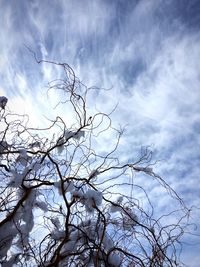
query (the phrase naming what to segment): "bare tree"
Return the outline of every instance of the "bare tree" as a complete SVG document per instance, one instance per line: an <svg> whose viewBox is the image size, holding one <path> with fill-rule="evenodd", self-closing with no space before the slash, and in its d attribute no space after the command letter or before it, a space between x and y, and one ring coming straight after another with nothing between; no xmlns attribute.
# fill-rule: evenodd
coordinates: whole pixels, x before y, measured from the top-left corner
<svg viewBox="0 0 200 267"><path fill-rule="evenodd" d="M114 129L110 116L100 112L89 114L87 103L88 95L97 88L88 88L79 81L71 67L67 64L40 61L37 63L52 64L63 69L64 76L49 83L49 90L58 90L65 97L61 103L70 109L75 122L70 126L60 117L56 117L54 121L50 121L48 127L41 129L29 127L29 116L14 114L8 110L6 97L0 97L0 234L0 260L2 267L9 266L60 266L146 266L180 266L179 251L181 247L180 238L184 233L187 220L188 211L183 202L172 188L158 175L152 169L152 153L148 148L142 149L140 157L132 162L123 162L117 152L123 130ZM143 185L136 183L138 174L152 179L152 183L159 183L169 194L173 201L178 201L180 205L180 210L175 212L178 217L177 221L169 223L167 219L171 214L164 214L156 218L154 207L148 193ZM115 147L102 149L98 152L95 142L101 142L101 136L111 129L115 133L116 137Z"/></svg>

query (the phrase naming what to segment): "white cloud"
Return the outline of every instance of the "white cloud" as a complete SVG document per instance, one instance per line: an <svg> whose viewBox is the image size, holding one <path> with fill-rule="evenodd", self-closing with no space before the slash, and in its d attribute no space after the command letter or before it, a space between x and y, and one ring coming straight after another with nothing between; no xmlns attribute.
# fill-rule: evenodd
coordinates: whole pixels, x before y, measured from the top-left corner
<svg viewBox="0 0 200 267"><path fill-rule="evenodd" d="M61 98L55 91L50 91L47 96L45 86L49 80L60 77L61 72L51 65L46 65L39 66L24 46L25 44L35 51L39 57L45 57L51 60L65 61L72 65L77 71L77 75L89 86L95 85L113 89L93 94L88 103L92 110L101 110L109 113L118 102L118 108L112 115L114 126L127 125L127 129L120 148L121 157L134 157L141 145L154 145L158 158L163 160L157 167L170 183L187 199L188 203L198 205L198 196L192 198L194 192L198 189L199 155L200 140L198 136L200 125L200 113L199 102L200 98L199 83L200 79L199 46L200 36L198 32L191 32L175 17L173 21L165 17L164 24L155 16L162 5L162 1L141 1L137 4L127 3L130 7L121 11L119 2L114 4L109 2L96 0L76 3L72 1L58 1L54 2L38 1L20 3L15 10L11 4L1 4L0 20L4 25L0 34L0 69L1 93L9 98L8 106L17 112L28 113L33 123L45 124L43 114L52 118L62 112L69 124L71 120L70 110L66 110L65 106L60 106L57 110L52 109ZM108 144L110 136L106 136L103 141Z"/></svg>

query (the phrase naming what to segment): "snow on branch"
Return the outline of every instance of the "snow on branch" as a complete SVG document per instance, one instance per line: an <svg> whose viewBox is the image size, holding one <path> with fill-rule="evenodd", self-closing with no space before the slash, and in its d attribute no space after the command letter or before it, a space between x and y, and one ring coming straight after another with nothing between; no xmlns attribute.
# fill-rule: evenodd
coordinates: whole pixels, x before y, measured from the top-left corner
<svg viewBox="0 0 200 267"><path fill-rule="evenodd" d="M126 267L135 266L139 267L152 266L177 266L180 260L177 250L188 224L188 211L183 204L184 202L174 194L174 190L159 176L153 172L151 158L152 153L145 149L137 161L129 162L133 155L128 155L127 151L118 150L123 130L114 128L109 114L100 111L96 112L88 103L88 97L96 97L96 89L87 87L77 78L73 69L67 64L36 60L40 64L52 64L53 68L62 68L62 74L49 85L49 90L56 90L63 93L62 100L57 104L63 104L70 111L74 122L69 126L67 119L59 116L49 122L49 126L41 129L29 127L28 116L20 116L9 111L8 115L4 110L8 100L5 96L0 97L1 118L0 123L0 159L1 163L0 174L0 262L3 267L9 266L41 266L50 267L91 266ZM163 193L163 200L166 192L166 208L162 210L163 214L158 214L154 198L152 201L152 186ZM143 179L144 174L148 174L149 179ZM176 216L174 216L174 207L176 207Z"/></svg>
<svg viewBox="0 0 200 267"><path fill-rule="evenodd" d="M8 100L5 96L0 96L0 108L5 109L6 103L7 105Z"/></svg>

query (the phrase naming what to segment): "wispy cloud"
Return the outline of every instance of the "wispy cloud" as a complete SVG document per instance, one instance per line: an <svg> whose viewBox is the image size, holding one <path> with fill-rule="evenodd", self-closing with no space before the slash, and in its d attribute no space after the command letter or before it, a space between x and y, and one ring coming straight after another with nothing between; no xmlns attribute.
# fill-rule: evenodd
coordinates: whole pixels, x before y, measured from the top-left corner
<svg viewBox="0 0 200 267"><path fill-rule="evenodd" d="M199 205L198 193L200 190L199 181L200 111L199 103L200 99L199 83L200 79L199 46L200 38L199 23L200 17L198 12L199 6L198 1L98 1L62 1L21 1L15 2L1 1L0 8L0 22L1 26L0 41L0 93L9 96L10 107L17 111L22 110L29 113L34 123L38 121L44 123L41 113L53 117L58 112L64 109L52 110L49 103L54 106L59 96L53 91L48 97L45 92L45 86L47 82L60 75L59 71L54 69L51 65L38 66L31 54L24 45L30 47L41 58L58 61L67 62L73 66L81 80L89 86L95 85L106 88L113 88L107 92L103 91L90 100L91 108L110 112L118 102L117 110L112 114L114 125L127 125L121 149L122 155L131 157L134 149L139 149L141 145L153 145L155 150L155 157L162 160L157 167L162 175L164 175L186 201L190 205ZM194 264L189 266L198 266Z"/></svg>

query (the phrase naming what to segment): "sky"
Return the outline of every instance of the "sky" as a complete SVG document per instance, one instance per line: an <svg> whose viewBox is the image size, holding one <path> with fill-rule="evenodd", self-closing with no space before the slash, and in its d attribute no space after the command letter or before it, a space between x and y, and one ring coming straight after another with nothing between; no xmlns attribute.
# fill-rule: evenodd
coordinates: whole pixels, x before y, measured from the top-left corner
<svg viewBox="0 0 200 267"><path fill-rule="evenodd" d="M59 112L67 116L64 109L52 109L60 97L54 92L47 98L46 89L47 83L60 74L50 65L38 66L27 47L34 51L39 59L44 59L59 62L66 62L73 67L81 81L88 86L96 86L102 88L111 88L107 91L101 91L94 99L90 99L90 107L108 113L117 105L116 109L112 116L114 126L126 126L120 149L122 155L128 155L139 150L141 146L151 146L154 152L154 158L160 160L157 166L158 171L186 202L188 206L200 206L199 194L200 190L199 175L200 167L200 85L200 2L196 0L79 0L22 0L12 1L0 0L0 95L5 95L9 100L9 108L16 112L29 114L31 123L38 126L45 124L45 116L52 118ZM186 242L194 245L185 245L183 251L183 257L188 266L197 267L200 260L199 252L200 244L200 238L189 236ZM200 233L200 213L196 208L192 215L192 220L199 226L194 233ZM151 191L156 200L160 197L156 189ZM166 202L160 198L160 207L166 206Z"/></svg>

